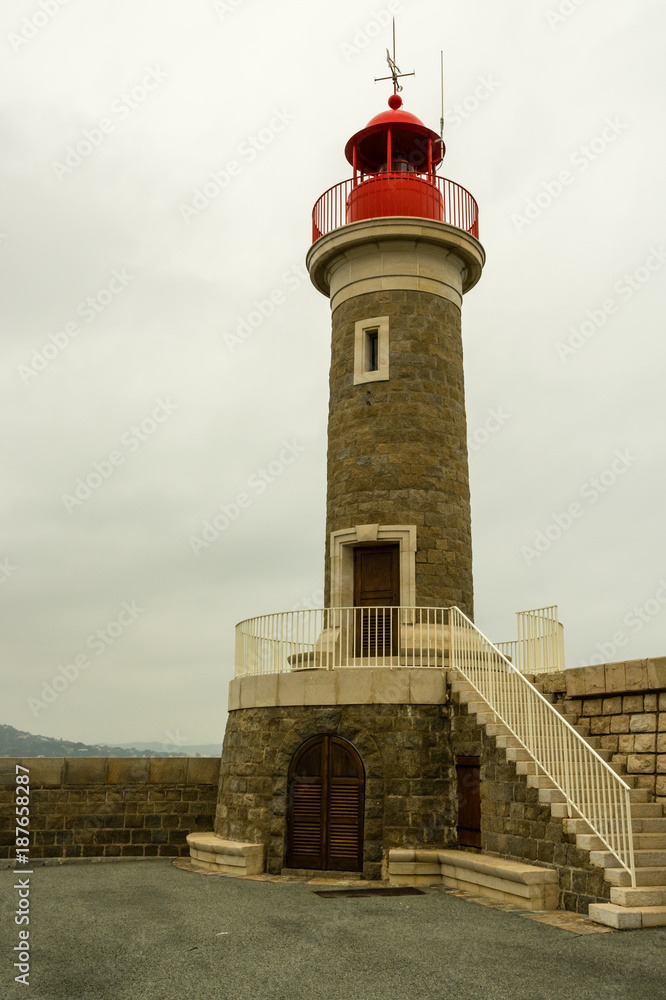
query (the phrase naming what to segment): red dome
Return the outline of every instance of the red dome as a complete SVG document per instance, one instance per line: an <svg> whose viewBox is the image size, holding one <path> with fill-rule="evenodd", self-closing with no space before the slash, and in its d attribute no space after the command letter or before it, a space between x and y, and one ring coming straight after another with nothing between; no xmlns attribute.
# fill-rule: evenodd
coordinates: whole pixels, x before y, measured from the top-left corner
<svg viewBox="0 0 666 1000"><path fill-rule="evenodd" d="M382 112L371 119L367 124L366 129L370 128L377 125L385 125L404 124L417 126L421 129L425 129L430 132L425 125L414 115L401 108L397 110L390 110Z"/></svg>
<svg viewBox="0 0 666 1000"><path fill-rule="evenodd" d="M399 107L381 113L371 119L365 128L356 133L348 142L345 148L345 154L349 163L354 164L354 148L356 148L356 166L364 172L375 173L386 167L387 135L390 129L393 158L405 159L417 172L427 170L428 158L428 146L431 145L432 167L442 161L444 151L438 134L426 126L414 115Z"/></svg>

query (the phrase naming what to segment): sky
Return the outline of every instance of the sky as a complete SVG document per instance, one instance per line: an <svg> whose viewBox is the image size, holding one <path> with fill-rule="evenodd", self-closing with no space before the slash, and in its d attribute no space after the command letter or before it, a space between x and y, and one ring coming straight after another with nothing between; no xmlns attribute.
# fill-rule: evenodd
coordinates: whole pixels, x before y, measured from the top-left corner
<svg viewBox="0 0 666 1000"><path fill-rule="evenodd" d="M666 655L665 372L666 210L664 187L665 8L655 0L416 0L339 0L333 5L310 0L4 0L0 14L0 254L2 293L0 578L2 722L43 735L93 742L162 741L166 747L222 741L234 652L234 625L246 617L322 604L330 309L305 272L313 203L327 188L351 175L343 151L347 139L387 106L386 55L396 15L398 66L417 75L404 80L404 106L437 131L440 117L440 50L444 50L446 156L441 173L469 189L479 204L481 241L488 255L483 276L462 305L469 435L476 625L494 641L516 637L515 611L558 604L568 666ZM204 537L204 526L224 509L228 527ZM234 507L235 498L257 482L247 508Z"/></svg>

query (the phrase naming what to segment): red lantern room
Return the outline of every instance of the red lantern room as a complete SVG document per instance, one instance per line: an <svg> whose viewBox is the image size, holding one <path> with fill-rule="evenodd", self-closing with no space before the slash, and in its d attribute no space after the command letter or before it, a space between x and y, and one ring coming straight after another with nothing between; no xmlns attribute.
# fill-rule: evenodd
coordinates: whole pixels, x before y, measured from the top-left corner
<svg viewBox="0 0 666 1000"><path fill-rule="evenodd" d="M402 98L396 92L388 99L389 109L374 117L365 127L350 138L345 147L346 158L353 167L353 178L329 189L315 204L313 214L313 241L341 226L368 219L384 217L414 217L440 221L463 229L478 238L478 207L469 192L455 183L437 175L436 171L444 156L445 146L439 135L402 107Z"/></svg>
<svg viewBox="0 0 666 1000"><path fill-rule="evenodd" d="M379 114L349 140L345 150L346 159L353 165L355 186L347 199L346 221L350 223L368 218L392 216L415 216L444 221L443 197L436 184L435 169L444 156L444 144L436 133L429 129L415 116L403 110L401 97L394 93L389 99L389 111Z"/></svg>

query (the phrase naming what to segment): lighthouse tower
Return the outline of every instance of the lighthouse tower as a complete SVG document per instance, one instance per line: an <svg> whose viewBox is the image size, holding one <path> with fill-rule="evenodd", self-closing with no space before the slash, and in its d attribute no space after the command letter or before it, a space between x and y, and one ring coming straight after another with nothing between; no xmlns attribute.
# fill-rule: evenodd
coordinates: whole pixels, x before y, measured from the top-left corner
<svg viewBox="0 0 666 1000"><path fill-rule="evenodd" d="M392 94L388 108L350 138L344 151L354 177L328 190L316 203L313 216L313 244L306 259L313 284L330 299L332 314L326 536L325 602L328 607L396 606L445 608L456 605L471 618L473 613L471 526L461 328L462 295L478 282L486 256L478 239L477 203L466 190L436 174L445 149L438 135L405 109L400 95Z"/></svg>
<svg viewBox="0 0 666 1000"><path fill-rule="evenodd" d="M344 150L353 175L324 193L313 207L313 243L306 257L313 284L330 299L332 314L326 534L325 608L252 617L237 625L235 679L231 682L214 833L188 836L193 860L205 866L241 875L262 872L346 872L369 879L383 877L391 849L480 844L479 811L462 815L458 790L463 767L479 766L480 737L454 727L448 681L450 610L454 605L471 619L473 602L470 515L461 325L462 295L479 280L485 257L478 235L477 203L465 189L437 174L445 149L439 136L403 107L393 64L394 91L387 108L351 137Z"/></svg>

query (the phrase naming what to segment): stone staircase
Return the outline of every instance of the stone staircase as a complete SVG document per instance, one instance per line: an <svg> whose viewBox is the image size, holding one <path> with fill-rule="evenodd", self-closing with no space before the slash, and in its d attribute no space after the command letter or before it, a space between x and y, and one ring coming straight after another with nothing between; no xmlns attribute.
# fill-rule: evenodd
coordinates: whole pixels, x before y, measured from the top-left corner
<svg viewBox="0 0 666 1000"><path fill-rule="evenodd" d="M576 848L589 853L590 863L604 870L604 879L610 886L610 902L589 904L589 916L595 921L617 929L636 929L645 927L666 926L666 820L662 804L653 801L649 790L636 787L637 778L626 773L624 765L613 762L613 752L601 748L601 736L590 736L588 723L579 721L578 717L565 714L552 695L545 692L537 681L534 686L564 718L630 787L633 840L637 886L632 888L630 876L582 818L569 818L565 798L503 723L497 721L490 707L460 674L455 674L451 690L477 721L505 752L507 760L515 762L517 774L524 775L527 785L538 789L539 801L549 804L552 817L562 819L566 834L575 836Z"/></svg>

